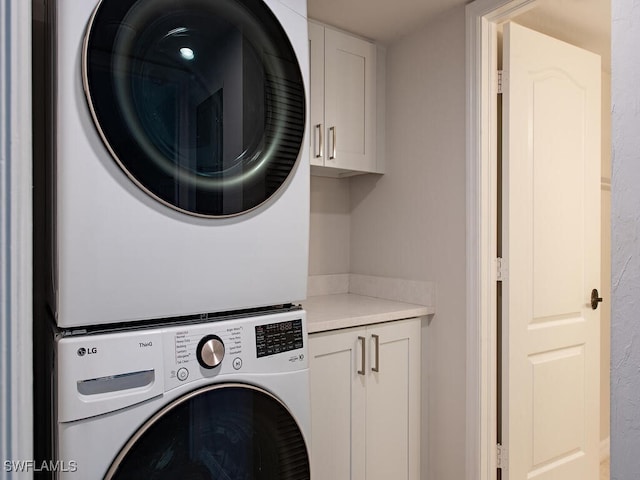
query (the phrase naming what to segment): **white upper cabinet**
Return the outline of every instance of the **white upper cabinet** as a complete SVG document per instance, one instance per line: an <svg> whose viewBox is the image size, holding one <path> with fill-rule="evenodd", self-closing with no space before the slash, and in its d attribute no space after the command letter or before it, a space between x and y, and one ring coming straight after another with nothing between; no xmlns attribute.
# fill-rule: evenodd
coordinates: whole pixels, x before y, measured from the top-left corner
<svg viewBox="0 0 640 480"><path fill-rule="evenodd" d="M314 22L309 22L310 56L310 114L311 140L310 159L313 174L338 177L370 172L382 173L376 153L377 53L375 44Z"/></svg>

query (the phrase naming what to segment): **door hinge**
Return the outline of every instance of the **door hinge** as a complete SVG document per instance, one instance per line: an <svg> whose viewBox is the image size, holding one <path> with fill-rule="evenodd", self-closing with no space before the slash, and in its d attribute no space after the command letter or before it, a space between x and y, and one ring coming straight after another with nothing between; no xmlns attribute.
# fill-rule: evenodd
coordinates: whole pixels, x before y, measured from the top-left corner
<svg viewBox="0 0 640 480"><path fill-rule="evenodd" d="M503 258L497 256L496 261L496 281L501 281L506 280L507 275L506 262Z"/></svg>
<svg viewBox="0 0 640 480"><path fill-rule="evenodd" d="M508 460L507 449L503 445L498 443L496 446L496 467L502 469L508 469Z"/></svg>
<svg viewBox="0 0 640 480"><path fill-rule="evenodd" d="M497 73L497 92L498 94L502 94L503 92L503 70L498 70Z"/></svg>

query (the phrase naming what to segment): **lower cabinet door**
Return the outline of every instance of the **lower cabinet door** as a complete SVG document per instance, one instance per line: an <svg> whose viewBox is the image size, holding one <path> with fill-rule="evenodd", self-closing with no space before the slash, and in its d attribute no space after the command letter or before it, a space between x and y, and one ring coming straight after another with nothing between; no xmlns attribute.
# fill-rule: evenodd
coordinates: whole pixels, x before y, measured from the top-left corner
<svg viewBox="0 0 640 480"><path fill-rule="evenodd" d="M350 479L355 480L418 480L420 475L420 402L421 322L419 318L357 328L312 334L309 341L310 359L312 427L311 450L311 462L312 480Z"/></svg>
<svg viewBox="0 0 640 480"><path fill-rule="evenodd" d="M366 376L366 367L363 363L363 350L366 344L366 330L362 328L335 331L311 335L309 340L311 405L311 480L365 480L365 462Z"/></svg>
<svg viewBox="0 0 640 480"><path fill-rule="evenodd" d="M366 414L366 480L418 480L420 476L420 430L421 426L420 405L421 380L420 373L421 351L420 352L421 323L418 319L374 325L367 329L367 339L370 345L369 352L370 366L367 381Z"/></svg>

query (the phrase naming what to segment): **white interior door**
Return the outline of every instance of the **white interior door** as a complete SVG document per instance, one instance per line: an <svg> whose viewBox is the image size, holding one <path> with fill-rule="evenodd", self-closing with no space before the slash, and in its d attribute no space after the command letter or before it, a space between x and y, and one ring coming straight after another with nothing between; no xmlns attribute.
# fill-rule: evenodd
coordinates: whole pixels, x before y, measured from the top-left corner
<svg viewBox="0 0 640 480"><path fill-rule="evenodd" d="M503 440L508 452L508 468L503 470L502 479L577 480L597 479L599 456L599 311L590 306L591 289L600 288L600 60L598 56L515 24L505 24L503 42L504 89L503 101L503 254L508 266L508 276L503 282Z"/></svg>

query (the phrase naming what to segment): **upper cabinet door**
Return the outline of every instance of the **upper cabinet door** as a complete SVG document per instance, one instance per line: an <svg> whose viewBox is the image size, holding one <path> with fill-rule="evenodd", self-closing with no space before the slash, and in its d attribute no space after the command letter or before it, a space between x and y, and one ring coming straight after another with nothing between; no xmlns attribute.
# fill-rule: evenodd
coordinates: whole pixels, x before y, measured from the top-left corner
<svg viewBox="0 0 640 480"><path fill-rule="evenodd" d="M326 164L336 167L362 171L375 171L376 156L375 151L376 85L376 49L374 44L362 40L331 29L325 29L325 116L327 132L327 147Z"/></svg>
<svg viewBox="0 0 640 480"><path fill-rule="evenodd" d="M310 150L310 161L311 165L324 166L326 150L324 143L325 136L324 109L325 71L325 30L323 26L309 21L310 63Z"/></svg>
<svg viewBox="0 0 640 480"><path fill-rule="evenodd" d="M328 136L327 141L328 151L327 160L329 164L341 168L369 171L375 168L375 152L374 129L376 101L376 52L375 45L334 30L325 29L325 116Z"/></svg>
<svg viewBox="0 0 640 480"><path fill-rule="evenodd" d="M377 98L376 79L377 71L376 46L372 43L314 22L309 22L310 56L311 63L310 110L311 127L310 144L310 164L317 167L312 173L331 176L343 176L371 172L381 173L376 153L376 104Z"/></svg>

